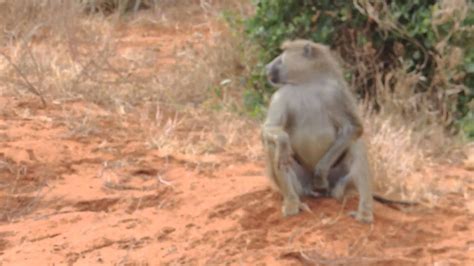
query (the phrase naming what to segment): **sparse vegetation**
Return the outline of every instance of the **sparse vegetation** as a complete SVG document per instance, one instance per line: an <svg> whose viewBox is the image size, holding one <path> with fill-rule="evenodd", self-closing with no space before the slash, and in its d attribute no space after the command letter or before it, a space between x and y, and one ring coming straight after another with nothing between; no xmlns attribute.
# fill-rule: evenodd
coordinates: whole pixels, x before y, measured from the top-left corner
<svg viewBox="0 0 474 266"><path fill-rule="evenodd" d="M34 259L37 264L69 263L88 264L143 264L160 262L174 264L254 264L284 260L290 250L305 260L327 262L336 257L348 258L348 263L362 257L371 261L385 261L387 255L396 264L421 260L426 263L463 262L474 258L469 254L458 255L471 244L463 232L472 228L472 181L455 154L467 151L460 140L445 136L444 128L473 132L472 91L472 15L470 1L418 1L388 5L372 1L318 1L108 0L53 1L49 0L0 0L0 208L0 264L22 263ZM408 209L400 212L378 204L375 209L376 223L370 232L344 218L346 206L331 199L307 200L314 212L285 221L278 216L278 197L269 190L263 172L263 156L259 136L259 122L270 94L262 75L262 64L275 54L282 38L308 37L331 44L343 57L351 87L357 89L365 115L366 131L378 191L395 198L421 201L429 212ZM451 250L443 244L453 238L458 245ZM340 228L346 228L351 234L341 234Z"/></svg>

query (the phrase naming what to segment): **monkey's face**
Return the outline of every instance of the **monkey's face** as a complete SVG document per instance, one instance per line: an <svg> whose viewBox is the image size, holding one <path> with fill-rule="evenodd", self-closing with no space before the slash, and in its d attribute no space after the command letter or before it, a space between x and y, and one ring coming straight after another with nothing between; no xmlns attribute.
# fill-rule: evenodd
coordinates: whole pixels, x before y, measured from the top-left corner
<svg viewBox="0 0 474 266"><path fill-rule="evenodd" d="M273 61L266 65L265 70L266 68L266 73L268 81L274 86L276 86L281 85L286 83L287 77L286 68L284 67L283 58L283 54L282 54L278 56L273 60Z"/></svg>
<svg viewBox="0 0 474 266"><path fill-rule="evenodd" d="M302 84L310 80L314 75L314 74L318 60L317 53L312 46L300 46L289 49L285 49L284 51L265 67L268 81L274 86L278 86L290 84L295 85Z"/></svg>

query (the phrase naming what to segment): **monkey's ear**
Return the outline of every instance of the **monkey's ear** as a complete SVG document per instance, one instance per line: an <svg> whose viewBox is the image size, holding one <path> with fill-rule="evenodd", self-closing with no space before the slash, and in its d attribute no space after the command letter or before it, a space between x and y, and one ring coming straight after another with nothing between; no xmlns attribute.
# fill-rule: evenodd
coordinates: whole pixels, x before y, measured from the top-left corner
<svg viewBox="0 0 474 266"><path fill-rule="evenodd" d="M316 55L316 48L312 45L308 43L309 44L305 44L303 48L303 56L307 58L314 58Z"/></svg>

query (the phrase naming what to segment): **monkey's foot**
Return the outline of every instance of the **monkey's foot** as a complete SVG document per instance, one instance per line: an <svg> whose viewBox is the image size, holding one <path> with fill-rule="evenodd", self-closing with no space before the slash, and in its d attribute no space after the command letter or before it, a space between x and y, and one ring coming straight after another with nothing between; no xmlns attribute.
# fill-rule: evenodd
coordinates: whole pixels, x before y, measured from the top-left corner
<svg viewBox="0 0 474 266"><path fill-rule="evenodd" d="M316 198L320 198L326 196L326 193L324 192L320 192L311 190L307 192L308 196L309 196Z"/></svg>
<svg viewBox="0 0 474 266"><path fill-rule="evenodd" d="M313 185L314 189L318 190L319 191L328 191L329 189L329 182L320 178L315 178L313 181Z"/></svg>
<svg viewBox="0 0 474 266"><path fill-rule="evenodd" d="M344 196L344 192L342 192L339 190L333 191L335 190L331 191L331 197L332 197L338 201L341 202L343 200Z"/></svg>
<svg viewBox="0 0 474 266"><path fill-rule="evenodd" d="M309 212L312 212L308 205L305 203L304 203L297 201L292 202L288 201L283 203L282 212L284 217L293 216L299 213L300 211L301 210Z"/></svg>
<svg viewBox="0 0 474 266"><path fill-rule="evenodd" d="M349 177L346 175L339 180L331 191L330 193L332 197L338 200L338 201L342 201L344 197L348 181L349 181Z"/></svg>
<svg viewBox="0 0 474 266"><path fill-rule="evenodd" d="M307 212L312 213L312 212L308 205L305 203L300 202L300 209Z"/></svg>
<svg viewBox="0 0 474 266"><path fill-rule="evenodd" d="M345 187L344 187L340 185L336 185L336 186L330 193L332 197L339 201L342 201L343 198L345 193Z"/></svg>
<svg viewBox="0 0 474 266"><path fill-rule="evenodd" d="M363 214L357 211L352 211L348 213L350 214L349 215L353 217L358 221L360 222L369 224L373 222L373 214L371 213L367 213Z"/></svg>

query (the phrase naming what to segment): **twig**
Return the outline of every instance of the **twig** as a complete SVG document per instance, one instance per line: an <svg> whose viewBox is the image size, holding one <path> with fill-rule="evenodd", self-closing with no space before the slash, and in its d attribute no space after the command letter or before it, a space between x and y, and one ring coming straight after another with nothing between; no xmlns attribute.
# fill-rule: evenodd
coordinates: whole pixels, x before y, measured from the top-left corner
<svg viewBox="0 0 474 266"><path fill-rule="evenodd" d="M27 88L30 92L36 95L40 98L44 108L45 107L47 106L46 102L43 96L36 87L32 84L31 83L26 76L20 69L6 54L1 51L0 50L0 55L4 57L7 61L15 70L22 79L24 82L23 86Z"/></svg>
<svg viewBox="0 0 474 266"><path fill-rule="evenodd" d="M412 263L417 261L414 259L402 257L376 257L354 256L343 257L333 258L327 258L320 254L314 249L307 250L303 249L295 250L283 253L279 256L282 258L292 258L297 260L307 265L356 265L376 263L389 262L405 262Z"/></svg>
<svg viewBox="0 0 474 266"><path fill-rule="evenodd" d="M172 186L172 183L168 181L163 179L161 176L162 175L157 175L157 178L159 182L167 186Z"/></svg>

